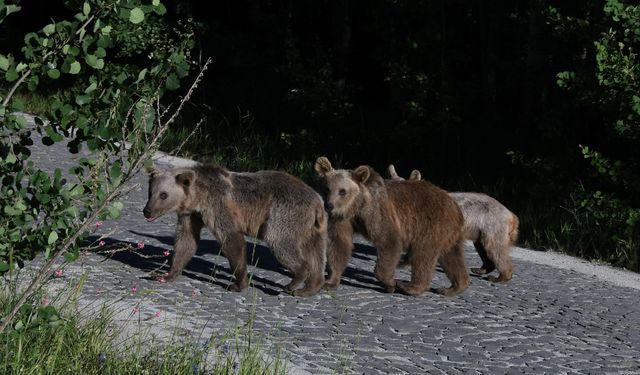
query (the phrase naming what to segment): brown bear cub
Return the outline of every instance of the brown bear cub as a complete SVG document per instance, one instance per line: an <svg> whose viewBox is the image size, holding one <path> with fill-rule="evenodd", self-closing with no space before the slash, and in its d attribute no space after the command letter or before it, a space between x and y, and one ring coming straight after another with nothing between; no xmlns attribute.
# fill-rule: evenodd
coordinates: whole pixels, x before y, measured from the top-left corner
<svg viewBox="0 0 640 375"><path fill-rule="evenodd" d="M483 263L480 268L471 268L472 272L480 275L489 273L497 269L499 277L489 276L488 279L494 282L505 282L511 280L513 273L513 269L510 252L517 239L519 222L518 217L509 210L497 200L485 194L469 192L454 192L448 194L454 199L461 209L464 219L464 232L465 238L472 241ZM391 180L404 180L397 174L393 165L389 165L388 169ZM408 180L421 180L421 175L418 170L413 170Z"/></svg>
<svg viewBox="0 0 640 375"><path fill-rule="evenodd" d="M328 191L325 200L325 207L329 214L329 232L328 263L330 274L325 286L329 288L337 286L353 249L352 238L354 230L361 233L371 241L377 249L378 257L374 272L375 276L384 285L387 292L394 292L396 288L406 294L419 295L429 287L438 261L452 284L450 288L442 288L435 291L450 297L461 292L469 286L469 277L464 260L462 231L463 219L459 208L445 191L425 181L386 181L369 166L361 166L353 170L334 170L327 158L321 157L316 160L315 168L319 175L323 177ZM396 281L393 277L404 248L411 250L411 281L407 283Z"/></svg>
<svg viewBox="0 0 640 375"><path fill-rule="evenodd" d="M191 168L182 168L161 172L152 167L149 171L149 198L143 212L149 222L169 212L176 211L178 216L173 259L166 280L175 279L196 252L202 227L206 226L218 240L234 274L235 282L229 288L234 291L240 291L248 286L245 235L261 238L266 242L279 262L292 272L292 281L285 287L286 291L299 296L313 295L323 287L326 258L327 230L327 218L321 197L311 188L298 179L283 172L273 171L261 171L253 173L238 173L210 165L198 165ZM296 290L304 282L304 288Z"/></svg>

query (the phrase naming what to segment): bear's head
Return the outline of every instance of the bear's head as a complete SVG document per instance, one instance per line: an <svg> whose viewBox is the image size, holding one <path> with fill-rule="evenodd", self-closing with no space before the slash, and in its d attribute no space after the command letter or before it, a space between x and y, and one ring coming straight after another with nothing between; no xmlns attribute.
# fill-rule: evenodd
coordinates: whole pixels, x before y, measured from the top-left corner
<svg viewBox="0 0 640 375"><path fill-rule="evenodd" d="M325 157L319 157L315 164L315 169L320 176L324 179L324 184L325 190L323 195L325 208L331 218L338 219L349 219L353 218L361 207L366 188L365 185L371 178L372 172L377 175L369 166L360 166L354 170L333 169L329 160Z"/></svg>
<svg viewBox="0 0 640 375"><path fill-rule="evenodd" d="M149 176L149 185L148 200L146 205L142 211L147 221L153 221L167 213L174 211L182 212L190 209L189 205L190 199L193 194L193 187L195 182L196 174L194 170L182 168L164 172L152 167L147 169Z"/></svg>

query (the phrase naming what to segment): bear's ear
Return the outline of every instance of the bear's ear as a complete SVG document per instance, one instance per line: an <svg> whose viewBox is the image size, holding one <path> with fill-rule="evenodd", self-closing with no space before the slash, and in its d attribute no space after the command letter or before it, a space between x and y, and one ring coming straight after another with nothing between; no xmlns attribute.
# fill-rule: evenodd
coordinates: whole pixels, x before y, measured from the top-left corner
<svg viewBox="0 0 640 375"><path fill-rule="evenodd" d="M329 172L333 170L333 168L330 162L326 157L322 156L317 159L314 167L316 171L319 175L323 177Z"/></svg>
<svg viewBox="0 0 640 375"><path fill-rule="evenodd" d="M352 179L357 182L360 183L364 184L369 179L370 175L370 171L368 166L358 166L352 173Z"/></svg>
<svg viewBox="0 0 640 375"><path fill-rule="evenodd" d="M390 164L388 167L389 178L394 180L398 180L401 179L398 175L393 164Z"/></svg>
<svg viewBox="0 0 640 375"><path fill-rule="evenodd" d="M160 170L157 169L155 165L151 160L149 163L145 163L144 166L144 168L148 175L152 178L156 176L161 173Z"/></svg>
<svg viewBox="0 0 640 375"><path fill-rule="evenodd" d="M186 188L188 188L193 185L194 179L195 181L195 172L192 170L186 170L176 175L175 180L176 178L176 183Z"/></svg>
<svg viewBox="0 0 640 375"><path fill-rule="evenodd" d="M411 172L409 179L410 180L421 180L421 174L419 170L415 169Z"/></svg>

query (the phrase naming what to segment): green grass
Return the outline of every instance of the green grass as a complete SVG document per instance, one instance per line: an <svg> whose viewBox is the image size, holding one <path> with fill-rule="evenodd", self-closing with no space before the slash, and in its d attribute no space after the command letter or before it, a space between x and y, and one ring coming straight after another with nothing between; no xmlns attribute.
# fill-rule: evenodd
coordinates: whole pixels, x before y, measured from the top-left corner
<svg viewBox="0 0 640 375"><path fill-rule="evenodd" d="M49 110L50 106L50 101L48 95L40 93L34 92L30 92L26 90L17 90L13 96L13 103L18 102L21 107L23 112L34 114L41 114L45 113ZM9 91L9 88L4 87L0 87L0 93L5 94Z"/></svg>
<svg viewBox="0 0 640 375"><path fill-rule="evenodd" d="M629 269L636 272L640 272L640 241L632 234L624 237L624 229L625 223L618 220L611 219L609 214L596 220L590 212L586 212L582 207L570 206L548 206L540 210L540 204L528 204L515 211L520 219L520 238L519 243L529 248L548 250L554 250L593 261Z"/></svg>
<svg viewBox="0 0 640 375"><path fill-rule="evenodd" d="M153 339L129 338L122 342L119 329L114 325L112 312L106 307L84 319L76 312L74 298L57 298L45 304L40 296L23 306L12 327L0 335L0 374L197 374L285 374L285 369L281 360L266 361L260 346L243 344L237 332L230 336L210 340L206 344L173 340L169 343L157 341ZM5 317L16 298L14 293L5 289L0 295L0 310ZM209 354L208 361L204 361L209 353L215 353L214 361Z"/></svg>
<svg viewBox="0 0 640 375"><path fill-rule="evenodd" d="M298 134L281 134L277 136L261 134L253 123L253 118L248 115L231 122L227 120L207 129L206 124L191 135L193 129L189 124L197 122L183 119L182 123L170 128L161 146L162 151L199 161L220 165L235 171L253 171L273 169L285 171L308 182L314 180L316 173L313 168L313 164L317 155L313 154L313 145L308 144L314 139L302 131ZM186 140L182 149L176 150Z"/></svg>

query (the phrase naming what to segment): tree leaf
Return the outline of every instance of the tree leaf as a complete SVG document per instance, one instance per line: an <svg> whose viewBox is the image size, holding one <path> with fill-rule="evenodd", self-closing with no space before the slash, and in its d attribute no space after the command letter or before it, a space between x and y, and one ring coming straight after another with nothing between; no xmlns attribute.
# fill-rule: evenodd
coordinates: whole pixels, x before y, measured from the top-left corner
<svg viewBox="0 0 640 375"><path fill-rule="evenodd" d="M80 72L81 68L81 66L79 62L78 61L74 61L74 62L70 64L69 73L70 74L77 74Z"/></svg>
<svg viewBox="0 0 640 375"><path fill-rule="evenodd" d="M50 245L57 241L58 237L58 236L57 232L53 231L51 231L48 237L47 243Z"/></svg>
<svg viewBox="0 0 640 375"><path fill-rule="evenodd" d="M4 71L8 70L10 64L8 58L1 54L0 55L0 70L2 70Z"/></svg>
<svg viewBox="0 0 640 375"><path fill-rule="evenodd" d="M120 163L116 161L116 162L113 163L110 169L110 176L113 178L117 178L121 176L121 168Z"/></svg>
<svg viewBox="0 0 640 375"><path fill-rule="evenodd" d="M89 94L94 91L96 90L97 86L96 82L92 82L85 90L85 94Z"/></svg>
<svg viewBox="0 0 640 375"><path fill-rule="evenodd" d="M43 32L48 36L54 33L55 31L55 24L48 24L43 28Z"/></svg>
<svg viewBox="0 0 640 375"><path fill-rule="evenodd" d="M91 8L89 3L87 2L85 2L83 6L83 13L86 17L90 12Z"/></svg>
<svg viewBox="0 0 640 375"><path fill-rule="evenodd" d="M98 60L96 56L94 55L86 55L85 58L86 63L90 66L94 68L95 68Z"/></svg>
<svg viewBox="0 0 640 375"><path fill-rule="evenodd" d="M172 73L167 78L166 84L166 88L169 90L175 90L180 87L180 83L178 78L176 74Z"/></svg>
<svg viewBox="0 0 640 375"><path fill-rule="evenodd" d="M19 77L19 76L15 68L11 68L6 72L5 76L6 80L10 82L17 80Z"/></svg>
<svg viewBox="0 0 640 375"><path fill-rule="evenodd" d="M22 62L18 63L20 64L17 64L16 68L16 72L18 72L18 73L22 71L23 70L28 67L28 65Z"/></svg>
<svg viewBox="0 0 640 375"><path fill-rule="evenodd" d="M100 47L98 47L95 52L95 56L99 58L104 58L106 56L106 52L104 48Z"/></svg>
<svg viewBox="0 0 640 375"><path fill-rule="evenodd" d="M130 11L129 21L133 23L133 24L137 24L141 23L144 19L144 14L143 10L138 7L134 8Z"/></svg>
<svg viewBox="0 0 640 375"><path fill-rule="evenodd" d="M9 14L17 12L21 10L21 7L16 5L11 4L5 6L6 14L7 17Z"/></svg>
<svg viewBox="0 0 640 375"><path fill-rule="evenodd" d="M91 102L91 96L87 95L77 95L75 99L76 104L77 104L81 106L90 102Z"/></svg>
<svg viewBox="0 0 640 375"><path fill-rule="evenodd" d="M134 82L137 83L138 83L144 79L146 75L147 71L146 67L145 69L142 69L139 73L136 81Z"/></svg>
<svg viewBox="0 0 640 375"><path fill-rule="evenodd" d="M57 69L50 69L47 73L48 76L53 79L58 79L60 76L60 71Z"/></svg>
<svg viewBox="0 0 640 375"><path fill-rule="evenodd" d="M72 251L65 253L64 257L67 262L72 262L74 261L78 258L78 254L75 252L70 252Z"/></svg>

